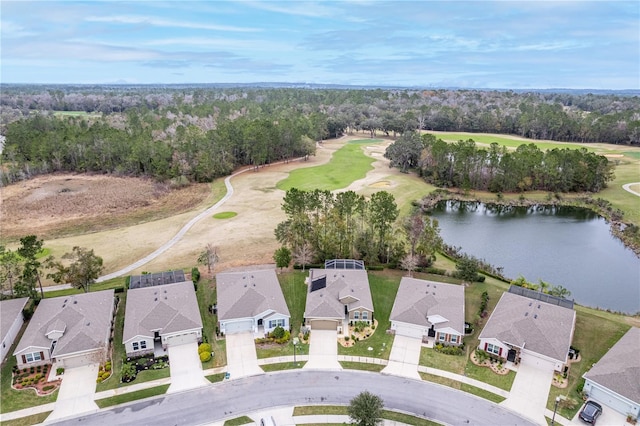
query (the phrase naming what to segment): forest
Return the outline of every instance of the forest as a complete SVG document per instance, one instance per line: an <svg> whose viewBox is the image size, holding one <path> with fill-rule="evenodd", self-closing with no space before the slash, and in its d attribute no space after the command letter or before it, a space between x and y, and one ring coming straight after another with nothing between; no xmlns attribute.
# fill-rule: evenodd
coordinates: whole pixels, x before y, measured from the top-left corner
<svg viewBox="0 0 640 426"><path fill-rule="evenodd" d="M316 142L359 131L375 136L384 135L395 138L407 132L422 130L485 132L512 134L535 139L640 145L640 96L627 93L602 94L465 90L359 89L187 86L72 86L2 85L0 95L0 133L4 138L0 181L5 185L34 175L59 171L110 173L121 175L148 176L158 180L182 182L207 181L226 175L239 166L259 166L273 162L314 155ZM585 186L561 183L570 190ZM502 191L511 189L514 183L504 182Z"/></svg>

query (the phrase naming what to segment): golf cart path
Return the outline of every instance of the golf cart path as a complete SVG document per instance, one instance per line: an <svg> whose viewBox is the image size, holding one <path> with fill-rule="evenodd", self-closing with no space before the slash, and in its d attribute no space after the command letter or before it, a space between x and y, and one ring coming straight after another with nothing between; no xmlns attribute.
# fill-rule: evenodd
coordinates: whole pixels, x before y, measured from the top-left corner
<svg viewBox="0 0 640 426"><path fill-rule="evenodd" d="M635 182L631 183L628 183L623 185L622 187L624 190L637 196L640 196L640 193L633 190L631 188L632 185L636 185L640 184L640 182Z"/></svg>

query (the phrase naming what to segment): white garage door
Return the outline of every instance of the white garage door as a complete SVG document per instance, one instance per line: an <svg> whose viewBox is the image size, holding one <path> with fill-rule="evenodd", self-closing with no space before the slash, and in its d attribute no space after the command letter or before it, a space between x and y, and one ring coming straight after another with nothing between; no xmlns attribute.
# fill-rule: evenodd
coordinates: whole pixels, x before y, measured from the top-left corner
<svg viewBox="0 0 640 426"><path fill-rule="evenodd" d="M225 334L232 334L244 332L248 332L252 331L253 321L251 320L244 321L239 321L229 322L225 324Z"/></svg>
<svg viewBox="0 0 640 426"><path fill-rule="evenodd" d="M167 336L166 342L168 346L175 346L184 344L189 343L197 342L197 333L189 333L173 336Z"/></svg>
<svg viewBox="0 0 640 426"><path fill-rule="evenodd" d="M601 403L617 411L622 414L627 414L632 412L632 408L628 404L623 401L604 391L597 386L592 386L589 392L589 398Z"/></svg>
<svg viewBox="0 0 640 426"><path fill-rule="evenodd" d="M95 363L102 362L99 354L94 353L92 354L88 354L60 359L65 369L66 368L70 368L89 365Z"/></svg>
<svg viewBox="0 0 640 426"><path fill-rule="evenodd" d="M422 338L423 334L422 329L417 327L414 327L406 325L397 325L396 330L396 335L400 335L409 337L418 338Z"/></svg>

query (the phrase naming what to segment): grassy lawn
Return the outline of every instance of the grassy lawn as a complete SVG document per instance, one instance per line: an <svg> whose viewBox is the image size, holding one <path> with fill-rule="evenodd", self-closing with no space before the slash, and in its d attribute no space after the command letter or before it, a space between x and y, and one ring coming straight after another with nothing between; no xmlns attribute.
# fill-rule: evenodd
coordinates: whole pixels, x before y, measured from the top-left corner
<svg viewBox="0 0 640 426"><path fill-rule="evenodd" d="M624 190L622 187L625 183L640 182L640 159L636 158L629 158L625 152L625 158L617 158L613 160L617 164L615 170L615 179L608 183L608 187L592 197L597 198L602 198L612 203L617 208L623 211L625 220L629 221L640 226L640 210L638 207L639 197ZM637 153L640 157L640 148Z"/></svg>
<svg viewBox="0 0 640 426"><path fill-rule="evenodd" d="M218 219L228 219L237 216L237 213L235 212L221 212L213 215L213 218Z"/></svg>
<svg viewBox="0 0 640 426"><path fill-rule="evenodd" d="M303 368L306 363L305 361L299 361L294 364L293 362L281 363L262 365L261 368L266 372L270 372L287 370Z"/></svg>
<svg viewBox="0 0 640 426"><path fill-rule="evenodd" d="M294 350L292 341L290 339L289 343L281 345L274 344L273 346L264 348L262 347L256 346L256 351L258 359L267 358L277 357L282 356L294 356ZM299 344L295 352L297 356L298 355L308 355L309 351L309 344Z"/></svg>
<svg viewBox="0 0 640 426"><path fill-rule="evenodd" d="M580 350L581 361L577 363L572 363L569 372L569 384L567 388L562 389L552 386L548 399L547 408L553 410L556 396L562 395L577 401L576 406L572 409L559 406L558 411L561 415L567 418L572 418L579 410L582 399L576 391L582 375L595 363L628 331L629 327L624 317L577 306L576 309L577 313L576 328L573 341L573 346Z"/></svg>
<svg viewBox="0 0 640 426"><path fill-rule="evenodd" d="M224 422L224 426L239 426L247 424L253 424L254 422L252 419L246 416L243 416L227 420Z"/></svg>
<svg viewBox="0 0 640 426"><path fill-rule="evenodd" d="M439 384L470 393L493 402L495 403L499 403L505 400L505 398L480 388L443 377L420 372L419 374L423 380Z"/></svg>
<svg viewBox="0 0 640 426"><path fill-rule="evenodd" d="M466 376L486 383L508 391L511 389L516 373L511 371L506 375L499 375L493 372L490 368L477 366L470 361L468 361L465 371L466 371Z"/></svg>
<svg viewBox="0 0 640 426"><path fill-rule="evenodd" d="M26 426L39 424L43 423L46 419L51 413L51 411L41 413L12 420L6 420L2 422L2 426Z"/></svg>
<svg viewBox="0 0 640 426"><path fill-rule="evenodd" d="M126 297L127 293L118 293L119 302L117 307L114 334L114 339L112 343L112 375L106 380L96 385L96 392L112 389L126 385L127 384L120 383L123 362L126 357L125 347L122 343ZM133 383L136 383L137 378Z"/></svg>
<svg viewBox="0 0 640 426"><path fill-rule="evenodd" d="M0 373L0 413L10 412L30 407L44 404L56 401L58 393L57 389L52 395L42 396L37 396L35 391L31 389L19 390L14 390L11 386L13 366L17 364L15 356L12 355L26 328L28 323L25 323L16 338L8 353L7 362L3 364Z"/></svg>
<svg viewBox="0 0 640 426"><path fill-rule="evenodd" d="M386 367L383 365L366 363L354 362L344 361L340 361L341 366L345 369L350 369L366 371L379 372Z"/></svg>
<svg viewBox="0 0 640 426"><path fill-rule="evenodd" d="M293 416L318 415L348 415L348 406L322 405L315 405L313 406L299 406L294 408ZM382 417L383 419L416 426L428 426L439 425L441 424L414 416L389 410L383 410Z"/></svg>
<svg viewBox="0 0 640 426"><path fill-rule="evenodd" d="M95 283L90 286L90 291L92 292L105 290L119 288L125 288L125 277L118 277L99 283ZM84 293L83 289L71 288L73 289L68 289L52 291L48 291L44 293L45 298L52 298L56 297L65 296Z"/></svg>
<svg viewBox="0 0 640 426"><path fill-rule="evenodd" d="M425 132L434 134L436 137L448 142L456 142L460 140L464 140L473 139L476 143L489 145L494 142L510 148L516 148L523 144L535 143L541 150L549 150L555 148L568 148L577 149L585 147L590 151L596 151L592 147L571 143L559 143L546 141L542 141L530 139L524 139L513 137L506 135L499 135L477 133L435 132Z"/></svg>
<svg viewBox="0 0 640 426"><path fill-rule="evenodd" d="M449 355L438 352L431 348L422 347L421 351L419 364L425 366L456 373L463 374L467 359L466 355Z"/></svg>
<svg viewBox="0 0 640 426"><path fill-rule="evenodd" d="M277 275L288 307L290 312L291 318L292 336L298 335L300 328L302 324L306 301L307 293L307 287L304 281L308 275L308 271L303 272L298 270L291 272L284 272Z"/></svg>
<svg viewBox="0 0 640 426"><path fill-rule="evenodd" d="M334 190L346 187L352 182L359 179L364 178L368 171L374 168L370 165L376 160L365 155L362 149L363 144L369 145L381 141L376 139L371 139L367 140L360 140L350 141L334 153L329 163L319 166L293 170L286 179L282 180L276 184L277 188L285 191L294 187L303 190L312 190L316 189L325 190Z"/></svg>
<svg viewBox="0 0 640 426"><path fill-rule="evenodd" d="M151 397L159 395L165 394L170 385L162 385L154 387L111 397L97 400L95 401L99 408L104 408L129 402Z"/></svg>
<svg viewBox="0 0 640 426"><path fill-rule="evenodd" d="M393 335L385 333L390 327L389 316L398 290L400 278L396 271L373 271L368 273L374 308L374 318L378 321L378 325L373 335L367 339L356 342L354 346L348 347L338 346L338 354L343 355L361 356L388 359L393 341ZM369 346L374 349L369 351Z"/></svg>
<svg viewBox="0 0 640 426"><path fill-rule="evenodd" d="M203 338L210 344L215 355L210 361L203 363L203 369L215 368L226 365L226 339L216 339L215 333L218 321L216 314L210 313L208 307L217 302L217 289L214 280L204 278L206 271L201 271L202 278L198 284L196 294L203 324Z"/></svg>
<svg viewBox="0 0 640 426"><path fill-rule="evenodd" d="M204 377L212 383L215 383L223 381L225 376L225 373L218 373L220 374L215 374L206 376Z"/></svg>

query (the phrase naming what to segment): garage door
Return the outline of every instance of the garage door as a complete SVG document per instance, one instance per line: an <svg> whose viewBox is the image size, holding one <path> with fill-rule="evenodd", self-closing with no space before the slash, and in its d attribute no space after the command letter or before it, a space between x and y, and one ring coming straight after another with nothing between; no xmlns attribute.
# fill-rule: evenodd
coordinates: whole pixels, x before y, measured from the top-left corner
<svg viewBox="0 0 640 426"><path fill-rule="evenodd" d="M88 354L77 356L69 357L58 360L62 362L64 368L70 368L89 365L95 363L100 363L101 359L99 354L94 353L92 354Z"/></svg>
<svg viewBox="0 0 640 426"><path fill-rule="evenodd" d="M312 320L311 323L311 329L314 330L337 330L338 323L337 321L325 320Z"/></svg>
<svg viewBox="0 0 640 426"><path fill-rule="evenodd" d="M406 325L397 325L396 330L396 335L400 335L409 337L418 338L422 338L423 334L422 329L417 327L414 327Z"/></svg>
<svg viewBox="0 0 640 426"><path fill-rule="evenodd" d="M197 333L188 333L180 335L172 336L168 336L166 340L167 345L172 346L182 345L183 344L197 342Z"/></svg>
<svg viewBox="0 0 640 426"><path fill-rule="evenodd" d="M617 411L622 414L627 414L632 412L632 408L628 404L596 386L592 386L589 392L589 398L601 403Z"/></svg>
<svg viewBox="0 0 640 426"><path fill-rule="evenodd" d="M225 323L225 334L231 334L245 332L251 332L253 327L253 320L247 320L245 321L239 321L229 322Z"/></svg>

